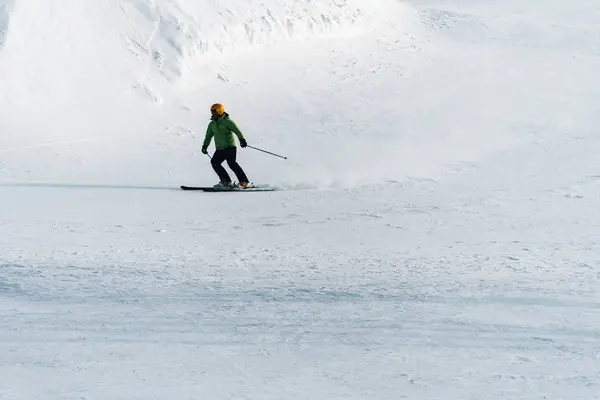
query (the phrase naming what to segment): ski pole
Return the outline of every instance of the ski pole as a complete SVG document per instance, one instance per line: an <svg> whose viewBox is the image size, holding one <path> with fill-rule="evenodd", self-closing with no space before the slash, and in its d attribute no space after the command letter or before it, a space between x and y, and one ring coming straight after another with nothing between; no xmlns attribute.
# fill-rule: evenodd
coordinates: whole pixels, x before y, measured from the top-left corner
<svg viewBox="0 0 600 400"><path fill-rule="evenodd" d="M287 159L287 157L282 156L265 150L248 145L247 147L269 154L285 159Z"/></svg>

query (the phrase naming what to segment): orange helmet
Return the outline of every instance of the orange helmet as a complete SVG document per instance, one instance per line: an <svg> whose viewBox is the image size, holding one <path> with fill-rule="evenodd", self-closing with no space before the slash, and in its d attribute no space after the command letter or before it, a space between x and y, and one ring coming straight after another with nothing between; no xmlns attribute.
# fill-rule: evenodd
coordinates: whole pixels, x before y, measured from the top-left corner
<svg viewBox="0 0 600 400"><path fill-rule="evenodd" d="M219 116L221 116L224 114L225 110L223 105L218 103L214 104L213 104L210 109L211 113L215 113Z"/></svg>

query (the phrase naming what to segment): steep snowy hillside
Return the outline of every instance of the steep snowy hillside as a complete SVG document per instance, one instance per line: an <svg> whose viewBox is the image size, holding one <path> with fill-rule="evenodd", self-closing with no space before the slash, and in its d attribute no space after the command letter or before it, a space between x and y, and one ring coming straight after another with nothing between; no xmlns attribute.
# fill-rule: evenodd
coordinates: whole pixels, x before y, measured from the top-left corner
<svg viewBox="0 0 600 400"><path fill-rule="evenodd" d="M329 2L285 1L245 2L243 6L228 7L211 2L115 0L100 3L24 0L4 4L6 40L0 56L0 102L7 112L2 124L3 179L17 181L150 184L213 181L214 175L198 151L206 124L208 104L224 102L252 143L289 156L289 162L282 163L248 150L243 154L255 181L304 185L350 185L402 180L412 176L430 176L444 166L471 160L512 140L506 126L482 127L481 96L502 86L475 60L465 73L460 48L449 53L434 45L436 30L413 7L393 0ZM448 70L442 71L436 66L442 61Z"/></svg>
<svg viewBox="0 0 600 400"><path fill-rule="evenodd" d="M0 55L0 103L6 112L1 124L3 133L0 150L5 161L4 178L25 179L99 179L93 172L98 172L109 180L123 176L124 165L134 165L132 181L148 174L149 164L154 171L171 171L192 148L199 147L196 133L203 134L208 104L223 101L241 116L251 138L266 128L258 121L252 121L249 116L264 113L265 109L257 106L257 97L261 95L265 104L276 104L283 100L269 92L276 84L252 75L226 77L229 67L252 64L252 68L274 67L274 73L284 79L297 60L285 59L279 63L281 49L264 50L269 45L279 44L292 53L308 49L299 47L299 42L323 42L325 38L342 38L344 42L381 25L387 14L401 15L405 9L391 0L372 1L367 5L358 1L287 1L247 2L234 6L224 6L211 1L198 2L125 0L115 0L96 3L76 1L26 1L2 2L0 22L4 46ZM246 61L243 55L261 48L268 53L259 60ZM300 56L305 63L313 64L311 51ZM239 86L259 83L259 87L243 92ZM321 76L327 80L332 72L327 65ZM268 125L273 126L274 115L267 115ZM297 127L298 119L310 116L297 115L292 125ZM193 125L175 125L191 119ZM324 81L308 82L321 87ZM334 106L326 113L337 113Z"/></svg>
<svg viewBox="0 0 600 400"><path fill-rule="evenodd" d="M189 75L193 75L195 67L210 64L217 54L248 50L257 46L293 40L303 40L353 34L380 20L392 2L387 0L376 0L367 4L361 1L323 1L317 2L305 0L287 1L280 0L267 2L252 0L242 2L217 4L213 1L183 2L170 0L154 2L131 0L120 5L125 17L130 24L126 37L130 50L138 57L147 59L170 81Z"/></svg>
<svg viewBox="0 0 600 400"><path fill-rule="evenodd" d="M549 112L558 124L573 93L565 76L578 60L563 57L562 48L573 41L563 34L578 37L575 26L555 31L552 8L547 19L535 18L535 26L522 20L527 11L499 16L483 7L470 7L461 2L444 2L421 8L395 0L357 1L247 1L228 4L211 1L188 2L173 0L113 0L93 3L74 0L4 0L0 9L3 43L0 53L0 105L4 111L0 126L1 179L16 182L61 182L177 185L190 182L214 183L215 176L199 150L208 118L208 105L222 101L253 145L288 156L286 163L249 149L241 154L254 181L303 186L350 186L433 176L502 149L531 140L549 121L540 122ZM580 41L578 46L589 50L591 44ZM542 53L553 62L538 60ZM589 68L585 62L574 68Z"/></svg>

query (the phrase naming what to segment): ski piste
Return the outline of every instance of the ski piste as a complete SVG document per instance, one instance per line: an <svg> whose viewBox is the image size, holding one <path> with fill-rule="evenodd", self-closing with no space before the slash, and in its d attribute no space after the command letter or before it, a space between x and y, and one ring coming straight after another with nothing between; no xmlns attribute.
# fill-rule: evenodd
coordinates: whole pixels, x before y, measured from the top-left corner
<svg viewBox="0 0 600 400"><path fill-rule="evenodd" d="M193 191L214 192L258 192L271 191L275 191L278 189L265 185L251 185L246 188L242 188L239 186L225 187L203 186L190 186L182 185L181 188L183 190Z"/></svg>

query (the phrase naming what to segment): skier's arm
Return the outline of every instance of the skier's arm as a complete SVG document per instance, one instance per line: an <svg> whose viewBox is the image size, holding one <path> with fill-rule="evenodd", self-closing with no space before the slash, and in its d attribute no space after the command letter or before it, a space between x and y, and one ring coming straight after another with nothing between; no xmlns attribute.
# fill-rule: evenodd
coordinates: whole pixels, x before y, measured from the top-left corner
<svg viewBox="0 0 600 400"><path fill-rule="evenodd" d="M229 119L228 122L230 131L234 133L235 133L239 140L245 140L245 138L244 136L233 120Z"/></svg>
<svg viewBox="0 0 600 400"><path fill-rule="evenodd" d="M205 148L209 148L208 147L214 135L213 130L208 126L203 144L204 149Z"/></svg>

